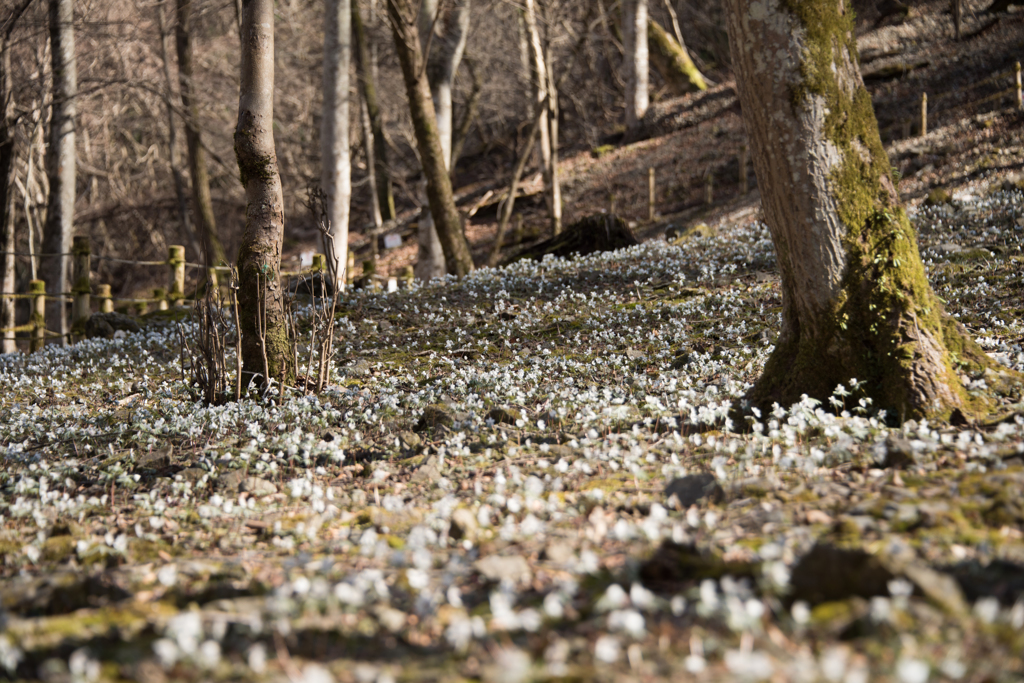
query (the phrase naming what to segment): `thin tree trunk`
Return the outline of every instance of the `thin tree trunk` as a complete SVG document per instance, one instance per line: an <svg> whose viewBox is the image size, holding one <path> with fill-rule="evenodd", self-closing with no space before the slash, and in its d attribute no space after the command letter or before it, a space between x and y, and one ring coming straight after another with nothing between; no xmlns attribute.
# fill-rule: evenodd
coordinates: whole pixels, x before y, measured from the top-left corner
<svg viewBox="0 0 1024 683"><path fill-rule="evenodd" d="M241 66L238 119L234 136L236 156L246 195L246 220L238 257L239 289L239 310L243 372L250 379L258 375L285 383L290 382L294 371L291 367L280 277L280 265L284 220L281 185L273 136L274 56L274 0L246 0L243 4Z"/></svg>
<svg viewBox="0 0 1024 683"><path fill-rule="evenodd" d="M547 75L543 47L538 26L536 0L526 0L524 15L529 43L530 71L533 93L535 115L540 117L539 145L542 173L546 186L550 188L551 151L550 128L548 121L550 107L546 104L547 92Z"/></svg>
<svg viewBox="0 0 1024 683"><path fill-rule="evenodd" d="M22 0L11 11L11 15L4 21L0 35L0 251L6 252L0 255L0 292L14 293L16 284L15 260L14 191L14 172L16 153L14 130L16 123L13 98L13 81L11 73L10 37L17 22L32 0ZM0 298L0 328L13 328L15 323L15 299ZM12 353L17 351L13 332L0 332L0 353Z"/></svg>
<svg viewBox="0 0 1024 683"><path fill-rule="evenodd" d="M387 164L387 143L384 136L383 117L377 100L375 46L371 41L370 35L365 31L359 10L357 0L352 0L352 23L356 52L357 73L371 128L374 148L373 152L377 203L383 220L393 220L396 216L392 182ZM370 15L372 21L373 9L371 5Z"/></svg>
<svg viewBox="0 0 1024 683"><path fill-rule="evenodd" d="M53 100L50 127L50 145L48 157L49 194L46 224L44 230L42 252L56 255L43 259L43 278L51 295L59 297L68 290L67 259L59 254L70 253L73 233L76 167L75 160L75 125L77 82L72 0L49 0L49 24L52 60L53 84ZM68 332L66 309L61 299L47 301L47 328L64 335ZM67 336L61 336L61 343L67 343Z"/></svg>
<svg viewBox="0 0 1024 683"><path fill-rule="evenodd" d="M163 5L158 5L156 9L160 39L160 51L167 93L165 99L165 104L168 126L168 158L173 180L179 218L183 236L187 238L193 248L197 261L202 261L203 253L189 214L189 199L177 141L177 128L172 101L174 96L173 79L170 62L170 36L167 30Z"/></svg>
<svg viewBox="0 0 1024 683"><path fill-rule="evenodd" d="M179 74L179 85L184 118L189 167L191 179L194 219L210 265L227 264L227 256L218 236L210 191L208 174L198 121L199 114L193 92L194 81L190 30L191 6L192 0L176 0L176 45Z"/></svg>
<svg viewBox="0 0 1024 683"><path fill-rule="evenodd" d="M387 0L388 12L403 73L410 106L410 111L426 182L429 205L442 247L448 272L461 277L473 270L473 262L463 230L461 218L457 210L438 129L429 83L425 71L425 66L415 14L407 0Z"/></svg>
<svg viewBox="0 0 1024 683"><path fill-rule="evenodd" d="M623 23L625 82L626 87L625 98L626 130L635 130L640 124L649 105L648 84L649 67L647 33L648 29L648 11L647 0L623 0Z"/></svg>
<svg viewBox="0 0 1024 683"><path fill-rule="evenodd" d="M325 194L328 225L326 252L331 276L340 288L345 287L351 195L351 173L349 123L349 73L351 58L351 29L352 13L351 0L327 0L326 8L323 75L324 102L321 123L321 183Z"/></svg>
<svg viewBox="0 0 1024 683"><path fill-rule="evenodd" d="M783 321L776 347L748 398L757 406L794 403L804 394L824 402L839 385L858 379L863 393L900 420L916 417L948 417L954 410L973 411L972 403L954 371L948 349L956 349L960 361L976 367L991 364L961 327L946 315L930 287L919 254L915 233L900 203L870 100L858 70L853 14L841 0L794 5L783 0L726 0L732 56L745 126L749 134L765 217L773 238L782 278Z"/></svg>
<svg viewBox="0 0 1024 683"><path fill-rule="evenodd" d="M546 70L545 87L547 118L547 123L549 127L550 156L548 174L549 180L549 192L548 199L550 220L553 236L562 233L562 205L560 181L560 176L558 167L559 159L559 122L558 91L559 83L555 78L554 57L550 49L550 39L544 42L544 62ZM549 19L545 11L545 20ZM547 8L546 4L543 9Z"/></svg>
<svg viewBox="0 0 1024 683"><path fill-rule="evenodd" d="M423 42L424 58L427 62L427 76L430 83L439 137L446 168L450 176L452 169L451 153L453 138L453 103L452 98L454 78L463 56L468 35L470 12L470 0L459 0L444 27L442 35L437 36L436 27L440 20L436 0L422 0L419 29L421 37L427 36L427 41ZM415 270L416 276L424 280L445 275L446 265L443 250L432 216L427 215L418 223L419 251ZM432 57L429 47L435 41L439 43L439 47Z"/></svg>
<svg viewBox="0 0 1024 683"><path fill-rule="evenodd" d="M465 108L453 135L451 154L450 172L454 174L455 167L460 157L466 140L474 122L477 118L482 87L478 73L471 60L467 58L465 62L472 81L472 88L466 101Z"/></svg>

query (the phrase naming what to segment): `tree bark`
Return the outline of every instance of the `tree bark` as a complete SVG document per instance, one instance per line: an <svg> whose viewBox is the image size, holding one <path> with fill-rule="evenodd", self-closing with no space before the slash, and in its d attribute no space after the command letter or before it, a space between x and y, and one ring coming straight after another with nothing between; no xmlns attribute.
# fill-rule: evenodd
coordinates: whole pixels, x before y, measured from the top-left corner
<svg viewBox="0 0 1024 683"><path fill-rule="evenodd" d="M648 23L648 38L652 48L649 52L650 60L668 85L672 93L677 96L696 90L706 90L707 86L703 76L694 64L685 47L668 34L663 27L651 19Z"/></svg>
<svg viewBox="0 0 1024 683"><path fill-rule="evenodd" d="M540 117L539 146L543 177L547 191L545 196L552 232L556 235L561 232L561 195L558 171L558 131L557 88L549 45L541 36L538 18L538 9L545 9L545 5L539 3L535 0L526 0L524 16L529 43L529 53L530 71L533 89L535 115Z"/></svg>
<svg viewBox="0 0 1024 683"><path fill-rule="evenodd" d="M201 261L204 255L189 215L189 198L177 143L178 137L173 104L174 92L170 61L170 50L168 46L170 37L167 31L163 5L157 5L156 11L160 36L160 51L164 77L167 90L165 101L168 129L168 159L173 180L178 212L183 236L188 239L194 251L197 261Z"/></svg>
<svg viewBox="0 0 1024 683"><path fill-rule="evenodd" d="M331 277L340 288L345 287L351 195L351 173L349 123L349 73L351 58L351 29L352 13L351 0L327 0L326 5L323 75L324 102L321 123L321 182L325 196L328 225L326 252Z"/></svg>
<svg viewBox="0 0 1024 683"><path fill-rule="evenodd" d="M75 158L75 123L77 87L73 5L72 0L49 0L49 20L53 81L53 98L48 156L49 197L42 249L43 253L61 254L70 253L73 233L76 167ZM51 295L59 297L68 290L68 259L59 255L43 258L42 274ZM68 331L65 303L59 299L47 301L47 328L65 335ZM61 343L67 343L67 338L62 336Z"/></svg>
<svg viewBox="0 0 1024 683"><path fill-rule="evenodd" d="M0 39L0 251L7 252L0 255L0 292L14 293L16 284L15 257L15 236L13 216L14 198L14 171L16 152L14 130L16 123L13 98L13 79L11 73L10 38L17 22L32 0L20 0L3 23ZM0 298L0 329L15 327L15 299ZM0 353L12 353L17 351L13 332L0 332Z"/></svg>
<svg viewBox="0 0 1024 683"><path fill-rule="evenodd" d="M357 1L352 1L352 23L356 52L357 73L362 93L366 106L373 139L373 152L377 202L383 220L393 220L396 216L392 182L387 163L387 144L384 136L383 119L378 101L376 87L374 46L364 28Z"/></svg>
<svg viewBox="0 0 1024 683"><path fill-rule="evenodd" d="M199 114L193 92L194 81L190 27L191 9L192 0L176 0L176 46L179 73L180 93L183 108L189 168L191 178L194 218L210 265L227 264L227 256L218 236L210 191L208 174L198 121Z"/></svg>
<svg viewBox="0 0 1024 683"><path fill-rule="evenodd" d="M243 372L250 379L258 375L285 383L291 381L294 369L290 367L282 287L279 274L283 233L283 203L273 133L274 61L274 0L244 0L242 16L241 67L238 120L234 136L235 151L247 201L245 226L238 257L239 289L239 310Z"/></svg>
<svg viewBox="0 0 1024 683"><path fill-rule="evenodd" d="M448 272L461 277L472 271L473 262L463 230L461 218L457 210L438 129L429 83L426 75L415 13L407 0L387 0L388 13L405 82L413 125L427 186L427 193L431 214L437 229Z"/></svg>
<svg viewBox="0 0 1024 683"><path fill-rule="evenodd" d="M419 29L435 113L439 139L446 168L450 175L452 168L453 116L452 96L454 79L461 62L468 36L470 12L470 0L458 0L452 14L444 24L442 35L437 35L436 26L441 20L436 0L423 0L420 12ZM424 280L445 275L446 263L440 238L431 215L425 215L418 225L419 252L415 270L416 276ZM438 49L431 54L430 45L438 42Z"/></svg>
<svg viewBox="0 0 1024 683"><path fill-rule="evenodd" d="M863 393L899 419L948 416L955 410L969 411L971 401L957 377L949 351L955 349L960 363L983 365L990 363L962 328L946 315L927 281L913 229L899 201L869 96L858 70L853 15L842 0L790 3L785 0L726 0L733 59L745 126L749 134L765 217L775 245L782 281L783 321L776 347L748 398L754 405L792 404L804 394L824 402L839 384L858 379Z"/></svg>
<svg viewBox="0 0 1024 683"><path fill-rule="evenodd" d="M623 20L624 54L625 108L626 128L632 131L639 126L649 105L648 83L649 67L648 42L648 9L647 0L623 0Z"/></svg>

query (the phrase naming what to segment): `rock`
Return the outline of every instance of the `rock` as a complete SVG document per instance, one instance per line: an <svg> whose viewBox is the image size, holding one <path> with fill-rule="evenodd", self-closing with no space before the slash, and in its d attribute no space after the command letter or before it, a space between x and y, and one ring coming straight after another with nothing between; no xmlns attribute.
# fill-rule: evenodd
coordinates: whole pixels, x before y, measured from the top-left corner
<svg viewBox="0 0 1024 683"><path fill-rule="evenodd" d="M664 541L650 559L641 565L638 575L641 582L646 588L660 592L678 592L689 588L705 579L719 579L726 574L738 579L742 577L753 578L761 572L757 563L740 560L727 560L709 548L699 549L692 543L679 544L672 541Z"/></svg>
<svg viewBox="0 0 1024 683"><path fill-rule="evenodd" d="M499 407L491 409L486 416L491 419L496 423L515 424L517 420L522 419L522 414L518 409L510 407Z"/></svg>
<svg viewBox="0 0 1024 683"><path fill-rule="evenodd" d="M400 440L407 450L417 450L422 444L422 438L416 433L409 431L400 431L397 436Z"/></svg>
<svg viewBox="0 0 1024 683"><path fill-rule="evenodd" d="M208 472L202 468L194 467L187 467L176 474L184 480L195 483L201 480Z"/></svg>
<svg viewBox="0 0 1024 683"><path fill-rule="evenodd" d="M509 581L513 583L526 582L530 581L532 577L530 566L526 559L520 555L509 555L503 556L491 555L475 562L473 566L479 574L492 581Z"/></svg>
<svg viewBox="0 0 1024 683"><path fill-rule="evenodd" d="M359 359L344 367L344 372L349 376L369 376L372 370L372 364L368 361L364 359Z"/></svg>
<svg viewBox="0 0 1024 683"><path fill-rule="evenodd" d="M245 473L241 470L230 470L220 475L217 479L217 485L226 491L234 494L240 490L242 483L245 478Z"/></svg>
<svg viewBox="0 0 1024 683"><path fill-rule="evenodd" d="M718 231L704 223L700 223L677 232L675 236L670 239L671 243L678 246L690 239L697 238L706 238L715 236Z"/></svg>
<svg viewBox="0 0 1024 683"><path fill-rule="evenodd" d="M724 496L724 492L713 474L708 473L694 474L672 480L665 488L664 494L667 499L676 496L680 506L684 509L702 501L719 502Z"/></svg>
<svg viewBox="0 0 1024 683"><path fill-rule="evenodd" d="M917 456L909 440L890 435L886 440L884 445L885 449L885 454L881 464L883 468L904 469L914 466L918 463Z"/></svg>
<svg viewBox="0 0 1024 683"><path fill-rule="evenodd" d="M416 469L411 478L412 483L437 483L442 477L442 463L438 455L431 455Z"/></svg>
<svg viewBox="0 0 1024 683"><path fill-rule="evenodd" d="M950 193L946 190L942 188L935 188L930 191L925 200L925 204L931 206L935 206L943 204L953 204L953 199Z"/></svg>
<svg viewBox="0 0 1024 683"><path fill-rule="evenodd" d="M416 432L429 431L435 430L440 427L452 427L454 423L454 417L444 406L438 405L430 405L425 408L423 413L416 425L414 429Z"/></svg>
<svg viewBox="0 0 1024 683"><path fill-rule="evenodd" d="M156 470L161 470L170 466L174 447L170 445L147 453L140 453L136 458L135 470L149 469Z"/></svg>
<svg viewBox="0 0 1024 683"><path fill-rule="evenodd" d="M828 602L844 600L853 596L868 598L875 596L889 596L888 584L896 575L877 557L863 550L842 548L820 541L796 563L791 574L792 600L805 600L812 605Z"/></svg>
<svg viewBox="0 0 1024 683"><path fill-rule="evenodd" d="M903 574L915 585L916 589L937 606L949 613L956 615L965 615L968 611L968 607L959 586L954 578L919 562L914 562L903 568Z"/></svg>
<svg viewBox="0 0 1024 683"><path fill-rule="evenodd" d="M240 490L248 492L255 496L261 497L275 494L278 490L276 485L265 479L258 477L251 476L245 478L240 485Z"/></svg>
<svg viewBox="0 0 1024 683"><path fill-rule="evenodd" d="M502 266L527 258L539 261L546 255L568 258L575 254L582 256L596 252L611 251L640 244L625 221L617 216L610 214L595 214L581 219L567 227L559 234L524 250L503 261Z"/></svg>
<svg viewBox="0 0 1024 683"><path fill-rule="evenodd" d="M114 338L116 332L133 333L141 332L142 328L134 318L116 312L108 313L94 313L88 319L85 326L85 333L87 338L93 338L100 337L108 339Z"/></svg>
<svg viewBox="0 0 1024 683"><path fill-rule="evenodd" d="M316 273L300 278L292 283L289 287L289 293L318 297L329 296L333 291L333 284L329 275L325 273Z"/></svg>
<svg viewBox="0 0 1024 683"><path fill-rule="evenodd" d="M478 523L475 515L468 508L458 508L452 514L450 521L449 535L452 539L457 540L467 539L472 540L476 533L478 527Z"/></svg>
<svg viewBox="0 0 1024 683"><path fill-rule="evenodd" d="M544 548L543 554L543 558L547 561L562 565L568 564L574 559L575 555L573 548L569 543L563 542L553 541Z"/></svg>

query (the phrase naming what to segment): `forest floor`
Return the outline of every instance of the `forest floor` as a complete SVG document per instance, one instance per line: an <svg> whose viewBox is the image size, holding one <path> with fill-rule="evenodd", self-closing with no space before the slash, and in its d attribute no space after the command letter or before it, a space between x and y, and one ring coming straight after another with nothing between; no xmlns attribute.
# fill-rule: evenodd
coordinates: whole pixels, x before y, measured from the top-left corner
<svg viewBox="0 0 1024 683"><path fill-rule="evenodd" d="M144 332L0 359L0 677L23 680L461 681L596 680L1015 681L1024 674L1024 395L998 396L989 417L966 425L902 422L858 400L855 377L824 407L809 401L736 425L727 417L770 353L782 310L771 241L750 195L719 182L719 205L703 206L702 161L676 162L697 144L720 146L719 175L727 179L738 118L722 85L711 93L659 108L675 130L565 163L573 205L603 208L609 188L642 234L660 235L635 248L578 259L529 262L393 292L349 291L340 299L335 369L320 396L287 389L281 395L205 407L184 380L178 332L165 316L152 316ZM938 122L928 135L892 145L933 287L984 348L1003 364L1024 372L1024 193L1017 184L1024 160L1024 115L1004 106ZM647 167L691 168L662 220L645 225ZM699 221L714 229L672 242L659 237L669 225L685 228ZM897 38L907 25L866 33L862 52ZM1020 14L1010 14L1002 45L1020 44ZM688 127L678 117L717 107L715 117ZM963 376L971 391L990 392L991 376ZM300 330L309 329L310 301L295 301ZM943 51L911 34L905 44L937 56ZM1002 52L976 72L1003 70ZM898 118L882 98L877 105L884 121ZM973 39L983 46L997 26Z"/></svg>

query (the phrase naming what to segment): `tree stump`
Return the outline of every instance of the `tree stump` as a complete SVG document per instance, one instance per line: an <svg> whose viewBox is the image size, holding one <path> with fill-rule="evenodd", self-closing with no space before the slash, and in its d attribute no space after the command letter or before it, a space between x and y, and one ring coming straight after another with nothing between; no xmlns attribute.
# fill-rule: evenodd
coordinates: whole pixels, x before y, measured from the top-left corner
<svg viewBox="0 0 1024 683"><path fill-rule="evenodd" d="M626 222L615 214L596 214L582 219L574 223L554 237L526 249L506 259L501 265L506 265L527 258L538 260L549 254L559 257L569 257L574 254L583 255L604 251L610 251L640 244Z"/></svg>

